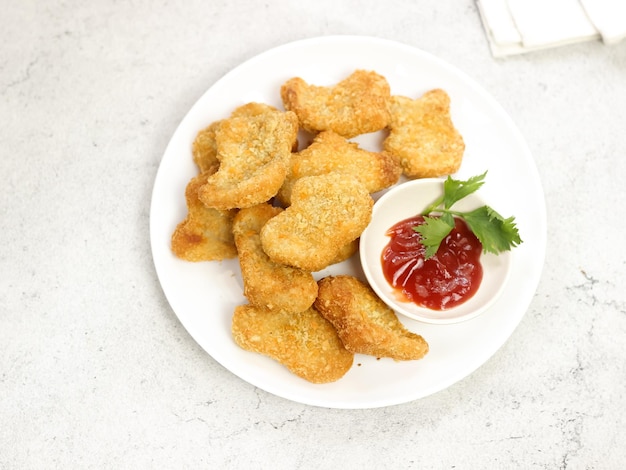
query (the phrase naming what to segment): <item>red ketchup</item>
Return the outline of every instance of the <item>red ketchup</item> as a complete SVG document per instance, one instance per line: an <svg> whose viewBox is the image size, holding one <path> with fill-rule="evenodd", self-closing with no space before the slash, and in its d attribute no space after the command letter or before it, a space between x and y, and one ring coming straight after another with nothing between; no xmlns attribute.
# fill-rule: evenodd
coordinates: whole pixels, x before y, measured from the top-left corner
<svg viewBox="0 0 626 470"><path fill-rule="evenodd" d="M442 242L436 254L428 260L424 260L425 247L421 244L421 234L412 229L424 222L423 216L416 216L397 223L387 231L390 241L383 251L381 258L384 275L389 283L396 289L399 298L433 310L445 310L463 303L474 295L482 281L483 270L479 260L482 250L482 245L463 220L455 217L455 227Z"/></svg>

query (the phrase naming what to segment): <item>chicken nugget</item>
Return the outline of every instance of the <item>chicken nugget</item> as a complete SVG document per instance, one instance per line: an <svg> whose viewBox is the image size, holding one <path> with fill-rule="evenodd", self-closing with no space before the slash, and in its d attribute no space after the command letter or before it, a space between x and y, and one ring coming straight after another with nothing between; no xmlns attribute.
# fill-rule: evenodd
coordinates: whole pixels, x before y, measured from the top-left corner
<svg viewBox="0 0 626 470"><path fill-rule="evenodd" d="M200 172L201 173L206 172L215 165L219 164L219 160L217 158L217 145L215 139L215 133L221 122L222 121L215 121L205 128L198 132L198 133L192 144L192 157Z"/></svg>
<svg viewBox="0 0 626 470"><path fill-rule="evenodd" d="M199 191L199 199L209 207L222 210L249 207L264 202L275 196L285 179L292 149L297 138L298 126L297 117L293 113L280 111L268 105L256 103L244 105L244 109L235 110L232 116L221 121L215 130L216 156L220 163L218 171L209 177Z"/></svg>
<svg viewBox="0 0 626 470"><path fill-rule="evenodd" d="M267 222L261 230L261 241L263 249L274 262L290 265L308 271L317 271L326 267L334 261L344 246L359 237L371 219L373 200L364 185L354 177L337 173L332 173L325 175L303 177L296 182L293 188L290 206Z"/></svg>
<svg viewBox="0 0 626 470"><path fill-rule="evenodd" d="M331 130L347 138L380 130L386 127L390 118L388 106L388 100L390 96L390 87L385 77L373 71L356 70L349 76L333 86L317 86L309 84L299 77L291 78L281 86L281 97L285 109L296 113L302 127L309 132L314 133L326 130Z"/></svg>
<svg viewBox="0 0 626 470"><path fill-rule="evenodd" d="M415 100L401 96L393 96L390 101L391 119L389 126L389 134L383 142L384 150L394 155L399 161L403 168L404 174L412 178L434 177L447 175L456 172L460 167L465 148L464 140L452 122L450 114L450 98L444 90L434 89Z"/></svg>
<svg viewBox="0 0 626 470"><path fill-rule="evenodd" d="M272 309L282 309L292 312L300 312L310 307L313 303L317 295L317 284L312 274L300 269L272 262L262 249L260 238L260 231L267 221L283 210L264 203L250 208L241 209L235 217L233 224L233 232L243 279L244 295L251 304Z"/></svg>
<svg viewBox="0 0 626 470"><path fill-rule="evenodd" d="M378 298L371 288L352 276L343 275L341 276L329 276L318 281L319 291L314 307L335 327L346 349L354 353L359 353L381 357L387 357L397 360L412 360L421 359L428 351L428 344L423 337L407 330L398 319L394 311Z"/></svg>
<svg viewBox="0 0 626 470"><path fill-rule="evenodd" d="M216 132L222 122L222 120L215 121L205 128L199 131L192 145L192 156L201 173L217 163L219 163L216 139ZM230 117L251 117L260 115L274 108L269 108L267 104L261 103L251 102L238 107L232 112Z"/></svg>
<svg viewBox="0 0 626 470"><path fill-rule="evenodd" d="M359 239L357 238L340 248L339 252L337 254L333 259L330 264L334 264L342 262L348 259L354 255L358 251L359 245Z"/></svg>
<svg viewBox="0 0 626 470"><path fill-rule="evenodd" d="M198 198L198 191L210 176L218 168L215 164L205 172L191 179L186 188L185 194L188 213L184 221L178 224L171 238L171 247L173 252L177 257L189 261L207 261L234 258L237 254L232 232L232 224L236 211L231 209L226 211L207 208Z"/></svg>
<svg viewBox="0 0 626 470"><path fill-rule="evenodd" d="M326 320L312 307L302 312L296 313L276 309L272 310L251 305L240 305L235 308L232 320L232 333L234 341L243 349L265 355L279 362L301 378L314 383L326 383L335 381L344 376L353 364L354 355L345 349L332 325Z"/></svg>
<svg viewBox="0 0 626 470"><path fill-rule="evenodd" d="M296 180L304 176L320 175L335 172L355 176L362 182L371 194L386 188L396 183L402 172L402 168L397 160L389 154L368 151L360 148L357 143L350 142L332 131L324 131L317 135L311 145L299 152L292 155L288 174L278 194L279 200L284 204L289 205L292 187Z"/></svg>

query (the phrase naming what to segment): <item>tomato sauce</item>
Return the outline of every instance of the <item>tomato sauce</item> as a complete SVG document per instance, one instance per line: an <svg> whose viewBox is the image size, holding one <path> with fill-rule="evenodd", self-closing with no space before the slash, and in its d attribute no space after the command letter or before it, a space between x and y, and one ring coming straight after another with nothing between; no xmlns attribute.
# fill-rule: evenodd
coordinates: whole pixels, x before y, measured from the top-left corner
<svg viewBox="0 0 626 470"><path fill-rule="evenodd" d="M387 280L396 290L400 298L433 310L445 310L463 303L474 295L482 281L483 270L479 260L482 250L482 245L463 220L455 217L455 227L442 242L436 254L428 260L424 260L425 247L421 244L421 234L412 229L424 222L423 216L415 216L395 224L387 233L390 239L381 256L383 271Z"/></svg>

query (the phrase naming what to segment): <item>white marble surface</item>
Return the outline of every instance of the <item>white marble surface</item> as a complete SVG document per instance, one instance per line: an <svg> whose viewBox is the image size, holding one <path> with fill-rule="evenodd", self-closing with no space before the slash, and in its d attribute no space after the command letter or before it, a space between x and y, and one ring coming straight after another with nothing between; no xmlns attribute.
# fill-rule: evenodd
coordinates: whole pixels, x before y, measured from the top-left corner
<svg viewBox="0 0 626 470"><path fill-rule="evenodd" d="M474 2L348 1L115 2L103 0L92 1L4 2L0 22L0 468L256 468L260 469L381 468L519 468L618 469L626 459L622 434L626 421L626 317L623 180L626 173L626 43L610 46L592 42L500 60L492 59ZM180 120L200 94L232 67L264 50L297 39L329 34L373 35L403 42L434 54L467 72L503 105L527 139L544 183L549 221L545 271L529 311L506 345L475 373L442 392L411 403L372 410L331 410L292 403L252 387L221 367L192 340L169 307L156 278L149 245L149 203L154 178L166 144Z"/></svg>

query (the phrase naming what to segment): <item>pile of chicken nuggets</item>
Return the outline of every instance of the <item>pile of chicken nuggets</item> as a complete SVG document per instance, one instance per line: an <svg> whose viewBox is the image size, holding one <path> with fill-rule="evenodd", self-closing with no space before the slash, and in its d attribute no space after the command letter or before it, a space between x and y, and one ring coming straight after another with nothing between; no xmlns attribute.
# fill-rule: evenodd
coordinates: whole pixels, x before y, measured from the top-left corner
<svg viewBox="0 0 626 470"><path fill-rule="evenodd" d="M317 281L313 274L350 257L357 251L359 237L370 221L374 202L372 194L396 184L402 176L413 178L449 175L459 168L465 148L463 138L451 122L449 97L444 90L434 89L416 98L392 95L387 79L374 71L358 70L332 86L317 86L297 77L287 80L279 89L284 111L263 103L250 102L233 110L229 117L211 123L199 132L190 150L199 173L188 183L185 194L188 214L171 235L172 253L184 260L196 262L238 258L247 304L236 306L232 318L232 338L241 348L271 357L300 377L316 384L339 380L352 367L355 353L399 360L419 360L428 353L428 344L421 336L406 329L395 315L364 282L350 275L325 276ZM385 132L380 152L362 149L350 138L377 131ZM300 130L312 136L310 142L298 142Z"/></svg>

